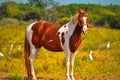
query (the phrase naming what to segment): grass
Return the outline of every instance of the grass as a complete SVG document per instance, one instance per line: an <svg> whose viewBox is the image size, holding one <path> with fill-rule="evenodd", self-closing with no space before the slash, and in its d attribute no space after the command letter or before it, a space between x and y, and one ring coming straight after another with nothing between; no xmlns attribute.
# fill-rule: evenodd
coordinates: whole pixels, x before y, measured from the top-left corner
<svg viewBox="0 0 120 80"><path fill-rule="evenodd" d="M120 35L120 30L111 29L105 28L97 28L93 27L95 28L89 28L89 31L87 35L83 36L83 41L79 48L76 58L75 63L74 73L76 80L119 80L120 78L120 71L119 73L120 65L120 38L119 33ZM0 79L5 79L20 80L25 79L26 75L26 71L24 63L23 54L23 49L24 37L25 29L27 25L17 25L19 26L15 26L9 27L11 26L0 27L0 53L1 51L4 55L4 57L0 57ZM55 53L45 50L43 47L38 53L35 59L35 64L34 62L35 70L36 74L39 79L44 80L65 80L65 59L65 55L63 52L57 53L59 52L53 52ZM90 61L88 56L90 51L91 49L93 52L93 61ZM109 49L106 49L106 44L109 40L111 44ZM13 49L9 55L10 46L13 42L14 44L14 45ZM18 51L18 47L20 43L22 46L22 50L20 51Z"/></svg>

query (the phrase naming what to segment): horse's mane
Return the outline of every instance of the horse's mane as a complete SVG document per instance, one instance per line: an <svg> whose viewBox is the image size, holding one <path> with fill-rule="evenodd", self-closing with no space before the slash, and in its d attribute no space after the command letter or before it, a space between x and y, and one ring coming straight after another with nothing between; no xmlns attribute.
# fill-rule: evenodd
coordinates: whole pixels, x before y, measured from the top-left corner
<svg viewBox="0 0 120 80"><path fill-rule="evenodd" d="M78 23L79 12L75 14L71 19L71 20L74 24ZM84 14L84 11L80 10L82 14L83 12Z"/></svg>
<svg viewBox="0 0 120 80"><path fill-rule="evenodd" d="M71 19L72 23L76 24L78 21L79 13L75 14Z"/></svg>

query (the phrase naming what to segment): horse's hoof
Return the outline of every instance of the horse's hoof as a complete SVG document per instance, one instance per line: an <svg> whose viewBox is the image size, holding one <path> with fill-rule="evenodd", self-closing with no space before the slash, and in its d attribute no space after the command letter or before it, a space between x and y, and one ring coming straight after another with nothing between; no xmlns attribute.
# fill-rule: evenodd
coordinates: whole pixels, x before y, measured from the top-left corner
<svg viewBox="0 0 120 80"><path fill-rule="evenodd" d="M71 77L71 80L75 80L74 76L72 79Z"/></svg>
<svg viewBox="0 0 120 80"><path fill-rule="evenodd" d="M34 80L38 80L35 78L31 79Z"/></svg>
<svg viewBox="0 0 120 80"><path fill-rule="evenodd" d="M73 77L71 77L71 80L75 80L75 78Z"/></svg>
<svg viewBox="0 0 120 80"><path fill-rule="evenodd" d="M71 80L71 78L67 78L66 80Z"/></svg>
<svg viewBox="0 0 120 80"><path fill-rule="evenodd" d="M37 78L35 77L33 77L32 80L37 80Z"/></svg>

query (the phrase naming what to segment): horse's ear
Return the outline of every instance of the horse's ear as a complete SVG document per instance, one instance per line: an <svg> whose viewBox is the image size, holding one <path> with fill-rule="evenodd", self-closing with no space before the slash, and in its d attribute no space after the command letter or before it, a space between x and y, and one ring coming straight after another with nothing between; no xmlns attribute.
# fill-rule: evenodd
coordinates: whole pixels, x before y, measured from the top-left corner
<svg viewBox="0 0 120 80"><path fill-rule="evenodd" d="M82 10L80 9L78 9L79 14L83 13L82 12Z"/></svg>
<svg viewBox="0 0 120 80"><path fill-rule="evenodd" d="M85 10L86 13L88 13L88 6Z"/></svg>

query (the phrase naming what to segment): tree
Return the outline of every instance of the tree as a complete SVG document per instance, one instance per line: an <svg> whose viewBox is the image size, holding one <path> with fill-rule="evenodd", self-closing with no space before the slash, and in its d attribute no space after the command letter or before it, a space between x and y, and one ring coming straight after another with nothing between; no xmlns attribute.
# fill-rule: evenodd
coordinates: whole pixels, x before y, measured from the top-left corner
<svg viewBox="0 0 120 80"><path fill-rule="evenodd" d="M120 29L120 15L118 14L119 15L111 16L111 15L107 17L107 19L111 28L118 29Z"/></svg>
<svg viewBox="0 0 120 80"><path fill-rule="evenodd" d="M30 5L34 6L38 6L44 9L49 6L58 4L52 0L28 0Z"/></svg>
<svg viewBox="0 0 120 80"><path fill-rule="evenodd" d="M27 14L24 19L25 21L32 20L39 20L40 18L40 17L39 13L35 12L31 12Z"/></svg>
<svg viewBox="0 0 120 80"><path fill-rule="evenodd" d="M0 11L0 15L2 15L2 17L12 17L12 15L15 15L16 12L17 12L17 10L16 7L13 8L13 7L10 6L16 6L17 4L14 2L13 1L3 2L3 3L2 2L0 8L1 11ZM15 9L14 9L15 8Z"/></svg>

